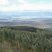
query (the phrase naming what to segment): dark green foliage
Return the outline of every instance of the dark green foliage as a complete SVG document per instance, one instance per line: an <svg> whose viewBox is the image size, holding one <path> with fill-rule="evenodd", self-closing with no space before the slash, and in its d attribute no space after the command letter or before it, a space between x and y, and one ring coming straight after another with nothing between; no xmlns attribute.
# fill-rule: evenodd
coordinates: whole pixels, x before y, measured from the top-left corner
<svg viewBox="0 0 52 52"><path fill-rule="evenodd" d="M8 45L10 46L10 48L12 48L14 52L15 52L14 50L18 51L19 48L22 52L25 52L21 50L26 50L27 49L27 50L31 50L31 52L52 52L52 32L48 32L48 31L42 29L30 28L29 27L24 27L24 28L23 27L2 27L2 28L0 28L0 43L3 43L3 42L8 42ZM32 30L32 29L34 29ZM31 29L31 30L30 29ZM29 30L30 30L30 31ZM29 51L28 52L29 52Z"/></svg>

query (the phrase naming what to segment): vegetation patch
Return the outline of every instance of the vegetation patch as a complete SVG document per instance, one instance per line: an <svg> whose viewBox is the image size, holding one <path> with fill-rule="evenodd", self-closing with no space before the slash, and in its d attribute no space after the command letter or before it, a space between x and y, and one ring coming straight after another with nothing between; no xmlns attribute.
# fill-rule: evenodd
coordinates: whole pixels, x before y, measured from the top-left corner
<svg viewBox="0 0 52 52"><path fill-rule="evenodd" d="M17 27L13 26L15 27L0 27L0 52L48 52L52 52L52 32L42 29L40 29L32 27L20 26L15 26ZM8 51L6 51L6 50L7 50Z"/></svg>

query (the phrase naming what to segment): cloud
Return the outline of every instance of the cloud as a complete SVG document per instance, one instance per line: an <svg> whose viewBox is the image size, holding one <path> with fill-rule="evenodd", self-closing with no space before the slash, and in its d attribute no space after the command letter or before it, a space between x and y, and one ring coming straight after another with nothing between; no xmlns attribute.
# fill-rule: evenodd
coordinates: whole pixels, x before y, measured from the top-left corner
<svg viewBox="0 0 52 52"><path fill-rule="evenodd" d="M8 0L0 0L0 6L4 5L8 5Z"/></svg>
<svg viewBox="0 0 52 52"><path fill-rule="evenodd" d="M0 11L7 12L18 11L31 10L51 10L52 12L52 4L48 4L36 3L38 4L34 3L29 3L28 1L24 0L0 0Z"/></svg>

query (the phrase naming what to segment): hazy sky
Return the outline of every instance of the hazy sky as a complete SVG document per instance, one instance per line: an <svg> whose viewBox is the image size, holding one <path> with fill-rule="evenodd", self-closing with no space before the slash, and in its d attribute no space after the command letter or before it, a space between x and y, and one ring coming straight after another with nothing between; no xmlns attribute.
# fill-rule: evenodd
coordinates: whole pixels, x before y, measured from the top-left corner
<svg viewBox="0 0 52 52"><path fill-rule="evenodd" d="M0 11L3 12L9 12L18 11L31 10L39 10L46 11L46 10L50 11L48 10L52 11L52 0L0 0Z"/></svg>

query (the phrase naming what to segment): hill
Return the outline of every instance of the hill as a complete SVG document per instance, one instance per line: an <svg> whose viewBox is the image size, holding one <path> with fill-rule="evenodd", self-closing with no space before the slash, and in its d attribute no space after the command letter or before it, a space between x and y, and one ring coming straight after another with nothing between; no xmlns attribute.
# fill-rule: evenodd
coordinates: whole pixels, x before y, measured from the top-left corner
<svg viewBox="0 0 52 52"><path fill-rule="evenodd" d="M44 30L46 29L41 29L27 26L6 26L4 27L0 27L0 52L46 52L44 51L52 52L52 32L50 31Z"/></svg>

